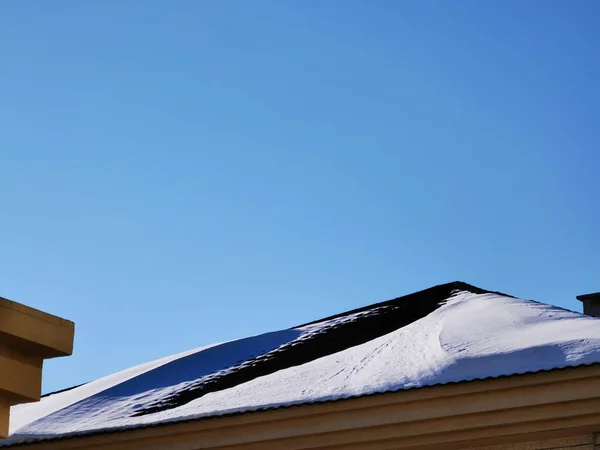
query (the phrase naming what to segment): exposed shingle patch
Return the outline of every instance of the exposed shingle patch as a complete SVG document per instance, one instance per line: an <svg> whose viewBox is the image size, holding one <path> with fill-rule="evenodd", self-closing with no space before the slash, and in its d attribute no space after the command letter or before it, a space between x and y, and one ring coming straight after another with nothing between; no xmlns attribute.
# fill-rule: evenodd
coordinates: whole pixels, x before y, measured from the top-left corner
<svg viewBox="0 0 600 450"><path fill-rule="evenodd" d="M448 298L456 291L467 291L478 294L490 292L461 282L454 282L437 286L405 296L350 311L302 325L297 328L358 313L366 313L355 320L342 322L325 328L303 339L294 340L274 350L257 356L251 360L242 362L226 373L204 378L161 400L137 410L132 416L140 416L175 408L188 403L209 393L231 388L259 377L271 374L277 371L304 364L319 358L336 353L379 337L410 324L426 316L439 307L442 302Z"/></svg>

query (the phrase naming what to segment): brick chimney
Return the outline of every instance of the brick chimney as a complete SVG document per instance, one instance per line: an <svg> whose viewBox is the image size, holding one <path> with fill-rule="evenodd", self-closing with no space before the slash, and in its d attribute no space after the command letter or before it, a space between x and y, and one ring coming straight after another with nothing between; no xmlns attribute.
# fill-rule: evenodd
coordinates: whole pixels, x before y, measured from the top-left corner
<svg viewBox="0 0 600 450"><path fill-rule="evenodd" d="M584 295L580 295L575 297L583 303L583 310L584 314L594 317L600 317L600 292L596 293L588 294Z"/></svg>

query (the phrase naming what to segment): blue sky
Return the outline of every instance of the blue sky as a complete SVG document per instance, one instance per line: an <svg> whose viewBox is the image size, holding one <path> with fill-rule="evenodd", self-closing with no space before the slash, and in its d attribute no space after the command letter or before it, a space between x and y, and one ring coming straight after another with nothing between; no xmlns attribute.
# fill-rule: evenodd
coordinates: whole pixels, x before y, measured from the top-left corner
<svg viewBox="0 0 600 450"><path fill-rule="evenodd" d="M598 181L600 126L600 60L598 55L600 3L593 1L348 1L91 1L4 1L0 6L0 199L0 295L76 321L75 355L46 364L44 391L80 383L152 359L211 343L278 329L454 280L579 310L575 295L600 290L600 185Z"/></svg>

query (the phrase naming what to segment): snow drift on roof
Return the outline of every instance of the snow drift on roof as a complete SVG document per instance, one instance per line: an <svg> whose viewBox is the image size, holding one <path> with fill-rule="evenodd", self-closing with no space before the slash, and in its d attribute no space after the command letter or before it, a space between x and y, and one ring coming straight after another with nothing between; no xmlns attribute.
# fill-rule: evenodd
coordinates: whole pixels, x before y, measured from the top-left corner
<svg viewBox="0 0 600 450"><path fill-rule="evenodd" d="M43 398L39 403L14 406L11 413L11 441L34 437L42 438L113 428L129 427L287 405L344 398L375 393L600 362L600 320L547 305L483 291L477 288L451 293L456 284L450 284L299 327L202 348L127 370L78 387Z"/></svg>

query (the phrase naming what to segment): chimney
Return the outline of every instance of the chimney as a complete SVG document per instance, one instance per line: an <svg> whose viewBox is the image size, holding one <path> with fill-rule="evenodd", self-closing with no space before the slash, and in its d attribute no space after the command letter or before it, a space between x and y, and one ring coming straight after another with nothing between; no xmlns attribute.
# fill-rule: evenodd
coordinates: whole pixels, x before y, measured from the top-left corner
<svg viewBox="0 0 600 450"><path fill-rule="evenodd" d="M596 293L588 294L584 295L580 295L575 297L583 303L583 310L584 314L594 317L600 317L600 292Z"/></svg>
<svg viewBox="0 0 600 450"><path fill-rule="evenodd" d="M41 393L42 365L44 359L70 355L73 349L74 323L66 320L0 297L0 439L8 437L9 429L10 407L14 405L29 402L39 401Z"/></svg>

